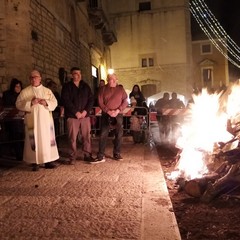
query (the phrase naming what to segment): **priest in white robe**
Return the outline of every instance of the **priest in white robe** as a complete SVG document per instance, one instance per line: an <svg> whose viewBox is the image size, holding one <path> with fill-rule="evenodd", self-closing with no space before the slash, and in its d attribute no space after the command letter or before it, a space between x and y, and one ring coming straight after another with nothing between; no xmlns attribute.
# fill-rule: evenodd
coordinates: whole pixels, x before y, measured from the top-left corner
<svg viewBox="0 0 240 240"><path fill-rule="evenodd" d="M23 160L28 163L32 164L32 170L35 171L39 170L39 165L44 164L45 168L54 168L55 164L52 162L60 158L59 157L57 146L55 139L55 132L53 119L52 115L52 111L57 107L57 101L54 95L51 90L45 87L41 83L41 76L39 71L33 70L30 75L30 85L22 90L18 97L16 101L16 105L17 109L25 112L24 120L25 128L25 138Z"/></svg>

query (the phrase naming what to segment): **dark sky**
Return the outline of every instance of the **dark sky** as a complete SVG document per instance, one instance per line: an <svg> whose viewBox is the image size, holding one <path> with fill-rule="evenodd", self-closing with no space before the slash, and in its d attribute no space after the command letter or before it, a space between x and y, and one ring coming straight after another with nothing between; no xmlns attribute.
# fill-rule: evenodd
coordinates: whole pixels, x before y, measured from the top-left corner
<svg viewBox="0 0 240 240"><path fill-rule="evenodd" d="M205 2L209 7L209 8L221 24L230 37L236 42L240 40L239 35L240 23L239 4L239 0L205 0Z"/></svg>
<svg viewBox="0 0 240 240"><path fill-rule="evenodd" d="M239 9L240 1L238 0L204 0L204 1L208 6L211 11L227 33L235 42L240 48L240 13ZM229 69L230 74L232 78L237 79L235 78L240 78L240 69L230 64ZM194 36L198 36L198 32L200 28L194 27L193 28L192 30L193 34L193 38L194 40ZM192 27L193 26L195 26L196 23L194 19Z"/></svg>

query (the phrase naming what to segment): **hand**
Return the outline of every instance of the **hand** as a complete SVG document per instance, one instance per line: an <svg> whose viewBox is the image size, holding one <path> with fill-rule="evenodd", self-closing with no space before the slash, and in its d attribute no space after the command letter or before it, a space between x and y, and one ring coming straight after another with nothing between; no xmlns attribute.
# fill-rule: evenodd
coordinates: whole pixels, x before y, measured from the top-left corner
<svg viewBox="0 0 240 240"><path fill-rule="evenodd" d="M87 111L84 110L83 112L78 112L74 115L78 118L76 119L79 119L85 118L86 114L87 116Z"/></svg>
<svg viewBox="0 0 240 240"><path fill-rule="evenodd" d="M80 119L82 115L80 112L77 112L75 115L77 119Z"/></svg>
<svg viewBox="0 0 240 240"><path fill-rule="evenodd" d="M31 100L31 105L35 105L39 103L39 99L35 97Z"/></svg>
<svg viewBox="0 0 240 240"><path fill-rule="evenodd" d="M85 118L87 114L87 111L85 110L80 114L82 114L82 118Z"/></svg>
<svg viewBox="0 0 240 240"><path fill-rule="evenodd" d="M109 110L108 112L107 110L107 114L112 117L115 117L113 115L113 113L114 115L113 110Z"/></svg>
<svg viewBox="0 0 240 240"><path fill-rule="evenodd" d="M40 104L44 106L48 106L47 102L45 101L47 100L41 99L39 100L39 104Z"/></svg>
<svg viewBox="0 0 240 240"><path fill-rule="evenodd" d="M111 117L115 117L119 114L120 110L118 109L116 110L110 110L107 112L109 116L110 115Z"/></svg>

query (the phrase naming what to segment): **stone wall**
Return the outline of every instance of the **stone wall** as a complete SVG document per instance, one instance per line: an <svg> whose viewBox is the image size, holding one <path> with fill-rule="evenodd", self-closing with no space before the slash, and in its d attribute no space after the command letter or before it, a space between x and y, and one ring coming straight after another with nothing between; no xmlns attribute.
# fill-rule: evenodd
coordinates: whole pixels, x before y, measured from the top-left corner
<svg viewBox="0 0 240 240"><path fill-rule="evenodd" d="M192 91L191 75L191 46L190 21L189 12L187 6L187 1L183 0L169 1L165 1L151 0L151 9L144 11L139 11L139 2L135 0L135 4L129 1L121 0L114 6L112 4L110 9L112 20L116 25L118 36L118 42L111 47L112 65L118 75L120 83L124 85L130 91L135 83L141 86L151 84L155 84L156 92L151 94L164 91L174 91L188 96ZM147 63L144 67L142 62L143 58ZM146 61L152 60L153 64L151 65ZM145 95L150 94L146 92Z"/></svg>
<svg viewBox="0 0 240 240"><path fill-rule="evenodd" d="M68 74L72 66L79 66L82 70L83 78L92 85L91 63L92 58L89 44L97 46L99 53L99 58L94 62L100 62L104 55L104 45L101 39L101 32L97 31L91 24L88 19L86 2L80 3L73 0L61 0L57 1L49 0L25 0L19 1L7 0L0 3L0 92L7 89L12 78L15 77L21 80L24 86L29 85L28 76L30 71L34 68L38 69L42 73L43 79L49 77L56 81L60 87L59 72L59 68L64 68Z"/></svg>

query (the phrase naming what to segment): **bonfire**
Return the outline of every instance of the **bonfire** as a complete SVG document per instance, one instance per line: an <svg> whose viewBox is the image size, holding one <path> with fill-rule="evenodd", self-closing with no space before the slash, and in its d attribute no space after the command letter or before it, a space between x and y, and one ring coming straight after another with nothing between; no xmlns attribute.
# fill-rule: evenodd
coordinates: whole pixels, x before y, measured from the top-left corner
<svg viewBox="0 0 240 240"><path fill-rule="evenodd" d="M232 191L240 186L240 150L239 146L240 126L240 83L231 85L225 92L218 92L209 94L207 90L203 89L200 94L193 95L193 102L189 107L189 111L186 120L182 126L182 131L181 136L177 141L176 146L179 150L175 169L172 173L168 175L168 179L175 180L186 193L194 197L200 197L202 201L207 203L211 201L215 198L224 193Z"/></svg>

